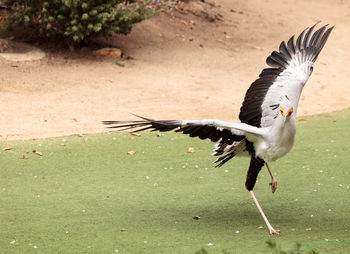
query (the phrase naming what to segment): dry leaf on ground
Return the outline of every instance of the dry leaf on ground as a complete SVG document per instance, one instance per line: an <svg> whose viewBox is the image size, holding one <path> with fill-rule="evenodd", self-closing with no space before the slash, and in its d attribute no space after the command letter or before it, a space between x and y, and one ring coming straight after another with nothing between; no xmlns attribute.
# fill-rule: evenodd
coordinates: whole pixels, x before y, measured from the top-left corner
<svg viewBox="0 0 350 254"><path fill-rule="evenodd" d="M189 153L194 153L195 151L196 150L192 147L189 147L188 150Z"/></svg>
<svg viewBox="0 0 350 254"><path fill-rule="evenodd" d="M33 153L38 154L36 155L42 156L44 154L42 152L35 150L33 150Z"/></svg>
<svg viewBox="0 0 350 254"><path fill-rule="evenodd" d="M136 152L136 150L130 150L132 151L128 151L127 154L130 155L134 155Z"/></svg>
<svg viewBox="0 0 350 254"><path fill-rule="evenodd" d="M181 20L180 22L185 25L188 25L188 22L184 20Z"/></svg>

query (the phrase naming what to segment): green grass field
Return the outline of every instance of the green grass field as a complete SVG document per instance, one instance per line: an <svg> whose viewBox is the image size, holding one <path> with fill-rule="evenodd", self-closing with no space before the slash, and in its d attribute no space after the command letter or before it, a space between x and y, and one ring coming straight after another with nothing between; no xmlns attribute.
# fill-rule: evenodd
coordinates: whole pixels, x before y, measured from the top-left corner
<svg viewBox="0 0 350 254"><path fill-rule="evenodd" d="M214 158L209 156L213 147L210 142L193 139L181 134L169 133L159 136L154 133L148 133L137 136L116 133L109 135L90 135L29 141L7 142L1 144L0 161L0 253L194 253L203 247L211 254L220 253L226 248L230 253L270 253L265 242L270 238L265 225L244 186L245 177L249 162L249 158L235 158L221 168L215 169L211 163ZM334 240L350 242L350 109L339 112L310 117L298 118L298 125L296 145L288 155L276 162L270 164L279 184L275 194L271 194L269 176L265 168L260 173L255 193L273 226L281 231L283 235L272 237L285 249L290 249L299 241L304 247L324 253L350 253L350 244ZM127 155L129 150L137 150L135 155ZM189 146L195 149L194 153L187 152ZM41 157L32 150L43 152ZM193 216L199 216L200 220L194 220ZM323 243L327 238L332 242ZM13 148L5 152L3 148Z"/></svg>

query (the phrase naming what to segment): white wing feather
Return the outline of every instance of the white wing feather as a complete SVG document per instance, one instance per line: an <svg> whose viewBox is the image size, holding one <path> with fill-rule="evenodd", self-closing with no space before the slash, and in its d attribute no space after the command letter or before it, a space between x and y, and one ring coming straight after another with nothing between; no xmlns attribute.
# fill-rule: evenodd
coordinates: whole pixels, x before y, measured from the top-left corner
<svg viewBox="0 0 350 254"><path fill-rule="evenodd" d="M249 136L253 138L255 136L267 137L265 136L269 133L268 132L266 128L260 128L243 123L235 122L231 122L213 119L205 119L203 120L180 120L181 122L181 127L190 126L213 126L217 128L218 129L226 129L231 131L233 135L244 136Z"/></svg>
<svg viewBox="0 0 350 254"><path fill-rule="evenodd" d="M269 106L277 103L276 99L285 99L283 98L286 94L292 106L295 113L296 114L299 101L304 86L309 78L311 74L311 69L313 62L309 61L304 62L300 64L298 55L295 56L289 63L288 67L276 78L275 82L271 86L266 94L264 101L261 107L262 111L261 127L267 127L272 125L274 121L273 109Z"/></svg>

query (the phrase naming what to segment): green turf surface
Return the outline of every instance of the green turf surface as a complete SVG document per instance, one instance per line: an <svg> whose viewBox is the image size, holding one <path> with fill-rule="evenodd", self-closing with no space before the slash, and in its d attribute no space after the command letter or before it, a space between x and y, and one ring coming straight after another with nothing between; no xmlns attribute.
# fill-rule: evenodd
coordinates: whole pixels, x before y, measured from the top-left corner
<svg viewBox="0 0 350 254"><path fill-rule="evenodd" d="M245 177L249 162L249 158L235 158L221 168L213 168L211 153L212 146L211 142L192 139L180 134L168 133L158 137L155 133L146 133L139 137L118 133L110 135L94 135L27 141L1 143L0 162L0 253L194 253L203 247L210 253L222 253L222 248L234 253L269 253L265 242L269 237L264 223L244 186ZM282 232L281 236L272 237L285 249L291 249L297 241L323 253L350 253L350 245L336 240L350 242L350 109L345 111L298 119L296 145L287 156L270 165L279 183L276 193L272 194L268 184L270 180L265 167L260 174L255 189L256 195L273 226ZM186 152L190 146L195 148L194 154ZM43 157L33 153L34 149L43 153ZM129 150L136 150L136 155L127 155ZM2 151L5 147L12 147L11 151ZM324 244L325 238L333 241ZM200 220L194 220L193 216L199 216Z"/></svg>

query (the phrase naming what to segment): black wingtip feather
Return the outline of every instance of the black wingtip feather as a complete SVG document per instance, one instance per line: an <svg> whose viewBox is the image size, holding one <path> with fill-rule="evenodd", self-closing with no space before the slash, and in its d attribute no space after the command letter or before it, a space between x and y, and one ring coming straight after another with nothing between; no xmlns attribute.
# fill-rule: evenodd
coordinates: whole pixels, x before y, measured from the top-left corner
<svg viewBox="0 0 350 254"><path fill-rule="evenodd" d="M295 36L294 35L289 39L287 44L289 49L290 49L292 54L295 54L296 52L294 40Z"/></svg>
<svg viewBox="0 0 350 254"><path fill-rule="evenodd" d="M299 52L300 51L303 49L302 41L305 31L309 28L306 28L298 37L296 42L296 46Z"/></svg>
<svg viewBox="0 0 350 254"><path fill-rule="evenodd" d="M130 112L130 114L131 114L137 117L146 121L153 121L155 120L144 117L138 115Z"/></svg>
<svg viewBox="0 0 350 254"><path fill-rule="evenodd" d="M313 25L307 32L304 38L303 45L303 47L305 50L308 46L309 42L309 38L311 34L317 23Z"/></svg>
<svg viewBox="0 0 350 254"><path fill-rule="evenodd" d="M279 50L281 53L285 55L290 59L292 58L292 54L289 50L285 42L286 41L282 41L280 45Z"/></svg>
<svg viewBox="0 0 350 254"><path fill-rule="evenodd" d="M315 32L312 36L310 40L309 45L310 47L315 46L316 46L316 45L318 42L318 40L323 33L326 28L327 25L326 25L322 27Z"/></svg>
<svg viewBox="0 0 350 254"><path fill-rule="evenodd" d="M325 31L327 32L324 32L320 40L319 39L319 44L318 46L320 52L323 48L326 42L327 41L330 34L334 28L336 26L333 26L329 28Z"/></svg>

